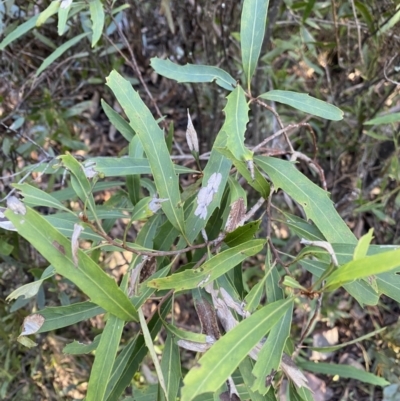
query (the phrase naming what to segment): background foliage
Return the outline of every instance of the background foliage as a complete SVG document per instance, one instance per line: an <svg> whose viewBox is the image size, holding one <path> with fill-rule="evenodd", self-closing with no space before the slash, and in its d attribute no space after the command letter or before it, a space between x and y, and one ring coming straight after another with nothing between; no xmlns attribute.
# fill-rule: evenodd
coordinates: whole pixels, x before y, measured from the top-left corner
<svg viewBox="0 0 400 401"><path fill-rule="evenodd" d="M285 350L290 355L301 340L306 346L333 346L323 354L315 347L313 357L326 363L310 363L311 350L298 349L296 363L316 383L315 399L383 399L382 389L374 386L391 385L384 395L389 400L399 383L399 287L397 271L368 273L365 278L325 295L320 310L309 291L313 278L330 269L330 259L321 248L302 248L298 239L330 241L341 266L349 262L346 269L360 276L379 265L387 270L397 267L398 254L362 261L359 273L356 260L383 251L378 245L399 245L399 7L393 1L261 1L261 9L250 9L253 2L33 2L4 1L1 5L1 198L17 187L27 205L34 206L25 216L9 216L27 242L13 232L1 230L1 399L155 399L164 396L153 376L164 377L169 399L174 399L183 378L199 358L196 353L177 347L176 339L205 343L204 337L193 339L193 332L205 331L201 308L209 308L210 297L196 287L210 279L206 263L233 269L231 277L221 270L218 285L239 296L236 301L246 298L248 310L255 313L215 345L215 352L203 354L202 367L215 365L214 357L238 346L235 341L254 327L254 321L281 321L268 329L270 344L281 333L291 334ZM266 215L257 210L253 220L242 229L247 241L237 240L234 234L225 241L227 248L202 265L203 273L193 278L191 268L204 254L204 249L190 252L178 262L171 255L157 255L155 272L154 261L132 256L132 249L152 248L157 250L184 249L184 237L192 244L201 228L194 209L176 208L177 203L194 201L201 182L189 174L203 167L213 144L214 159L231 161L221 166L229 191L215 193L210 208L221 205L205 227L210 240L219 235L218 221L227 219L229 204L242 197L253 207L260 194L268 199L269 187L261 173L266 173L276 188L283 188L269 201ZM256 181L252 181L245 163L254 158L245 147L243 134L247 123L246 146L257 145L284 126L294 125L287 133L294 152L315 159L324 171L309 168L309 158L299 157L296 167L282 159L256 156ZM38 311L47 319L39 331L45 333L30 337L40 344L28 349L16 341L25 316ZM260 366L247 357L232 375L242 397L264 387L264 378L249 389L248 382ZM341 108L345 118L328 118L327 110L312 114L306 98L283 99L281 90L310 95ZM253 15L264 16L268 8L268 21L259 48L248 46L246 25ZM128 270L140 263L152 280L127 302ZM83 209L88 219L80 241L79 270L67 240ZM184 139L189 109L200 143L200 160L196 164ZM194 83L212 81L216 71L204 70L210 79L193 79L193 72L173 65L196 64L224 70L216 84ZM281 134L266 144L264 153L274 157L290 153ZM159 308L163 321L158 318L157 305L179 278L186 280L181 289L194 289L166 300ZM344 283L345 265L326 279L326 289ZM198 377L188 373L182 398L189 399L195 386L200 387ZM308 181L325 184L344 222L339 221L325 193ZM154 214L147 208L157 188L163 212ZM287 384L286 397L309 399L304 391ZM250 113L242 114L246 107L245 91L255 96L266 94L250 104ZM208 164L203 176L203 188L215 173L215 165ZM273 254L261 252L262 240L252 239L270 237ZM234 175L228 179L231 162L244 179L237 185ZM220 381L202 383L202 390L217 391ZM129 155L128 164L113 163L111 157ZM130 248L118 248L110 239L123 238ZM259 339L266 334L266 326L251 331ZM128 368L119 371L110 362L116 354L120 365ZM230 252L245 254L228 265ZM231 135L226 148L218 132ZM357 239L374 229L353 251ZM163 279L171 268L180 270L176 275ZM351 342L359 337L373 333L365 342ZM98 178L87 179L94 164ZM289 273L279 288L284 265ZM274 384L284 393L279 373ZM295 292L293 321L289 302ZM244 89L237 88L225 99L238 80ZM165 142L163 132L152 117L169 133ZM93 276L102 283L98 288L92 286ZM25 284L6 304L5 298ZM269 103L270 114L258 102ZM94 227L102 219L103 233ZM97 247L106 238L109 247ZM50 306L63 307L62 315ZM312 323L304 339L307 321ZM110 375L110 384L100 379ZM235 125L229 117L239 116Z"/></svg>

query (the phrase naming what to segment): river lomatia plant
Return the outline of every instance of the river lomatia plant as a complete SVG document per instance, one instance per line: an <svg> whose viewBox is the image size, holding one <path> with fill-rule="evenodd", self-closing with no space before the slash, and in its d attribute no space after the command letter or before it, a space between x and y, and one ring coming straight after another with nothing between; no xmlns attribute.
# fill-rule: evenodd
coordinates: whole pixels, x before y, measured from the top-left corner
<svg viewBox="0 0 400 401"><path fill-rule="evenodd" d="M8 197L2 227L14 230L42 255L49 264L40 279L13 292L8 299L35 297L43 281L57 275L87 295L87 301L35 310L24 321L19 341L28 347L35 346L34 339L40 333L59 330L100 314L104 320L104 329L91 346L94 357L86 394L86 401L120 400L145 358L158 380L145 400L277 400L280 387L285 383L287 396L294 400L314 400L305 371L334 374L378 386L389 385L384 379L351 366L311 362L308 338L325 299L334 291L345 291L361 305L376 305L382 293L400 302L400 249L371 245L372 231L358 240L336 211L327 191L323 172L316 160L294 149L287 132L302 125L316 149L316 140L312 127L306 123L284 126L278 112L282 104L321 119L340 121L344 113L335 106L305 94L280 89L258 94L252 86L266 28L268 0L244 0L240 30L241 65L239 78L216 66L188 64L182 66L168 60L153 57L150 64L156 73L181 83L208 83L212 89L225 92L224 121L209 152L201 154L197 136L189 114L186 138L191 157L173 159L171 130L167 133L162 121L157 121L128 80L116 70L110 72L105 82L124 112L123 116L102 100L103 110L114 126L129 142L126 157L96 157L84 160L68 153L45 161L33 167L44 176L58 174L66 182L61 190L46 193L33 182L15 183L15 192ZM101 36L105 22L103 3L99 0L83 3L53 1L49 8L8 34L0 46L2 50L19 37L58 12L59 34L63 33L69 17L83 11L89 12L92 24L90 29L68 41L45 60L37 72L38 76L66 50L87 36L94 46ZM282 194L291 199L300 211L297 215L282 212L282 220L301 240L302 247L297 255L282 255L276 247L271 211ZM251 104L276 119L278 130L251 148L246 136ZM119 283L103 269L104 255L116 252L131 255L129 267ZM197 333L181 326L173 305L182 296L194 304L192 320L197 322ZM309 319L301 333L293 332L291 323L294 312L301 303L310 304ZM96 192L116 186L108 177L117 178L119 188L104 205L96 201ZM257 282L249 286L244 271L251 266L258 266L262 274ZM87 353L87 345L75 342L64 349L66 353ZM293 272L301 268L311 276L308 286L301 285ZM282 136L288 151L267 146ZM314 174L317 185L299 170L300 162ZM136 328L127 342L122 340L125 325ZM111 230L118 219L124 230ZM132 237L130 229L134 226L138 235ZM163 339L161 349L156 339ZM317 351L333 351L331 347Z"/></svg>

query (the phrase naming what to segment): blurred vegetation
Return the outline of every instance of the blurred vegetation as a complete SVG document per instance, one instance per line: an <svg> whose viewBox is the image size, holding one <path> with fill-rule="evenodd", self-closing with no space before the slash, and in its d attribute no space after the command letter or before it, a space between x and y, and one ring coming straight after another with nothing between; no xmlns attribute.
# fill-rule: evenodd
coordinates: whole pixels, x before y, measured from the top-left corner
<svg viewBox="0 0 400 401"><path fill-rule="evenodd" d="M90 23L88 12L77 7L64 35L59 37L55 15L3 49L0 60L0 132L1 138L0 197L4 198L12 189L11 183L33 180L46 191L63 187L63 177L55 174L44 177L37 172L28 174L27 167L66 152L82 157L116 155L126 151L126 139L111 126L100 105L100 99L104 99L118 111L118 107L104 80L113 68L128 76L156 117L166 116L165 123L174 122L176 136L181 135L183 143L189 107L200 139L202 151L206 153L223 121L224 94L209 85L183 85L158 76L149 65L151 57L169 58L180 64L191 63L221 66L236 78L240 78L240 51L238 43L241 2L201 0L169 1L132 1L105 2L106 29L94 49L88 40L82 39L62 55L38 76L36 72L46 58L68 40L86 31ZM345 112L344 120L337 122L315 119L281 105L276 105L284 124L309 122L316 133L317 159L324 170L328 188L340 213L358 238L374 227L375 244L400 244L400 168L399 163L400 123L364 125L369 119L400 112L400 10L395 0L371 0L364 2L353 0L320 1L270 0L267 31L253 89L258 94L274 88L304 92L334 104ZM39 346L28 350L15 341L24 317L32 310L48 305L65 305L83 298L79 291L54 277L44 283L36 298L6 304L5 298L15 289L40 277L47 263L14 233L0 229L0 361L0 400L70 400L83 398L92 361L91 355L64 355L61 348L75 339L90 342L103 326L97 318L71 326L68 330L37 336ZM320 330L337 327L341 342L349 341L377 328L387 326L387 330L362 346L353 344L331 356L336 361L350 359L355 363L366 360L370 371L380 374L393 384L399 383L400 369L399 305L383 297L377 307L360 308L354 301L336 292L323 306L322 315L329 319L317 323ZM47 0L31 1L5 1L0 4L0 34L1 39L50 4ZM383 399L372 387L357 388L351 380L339 384L326 380L333 392L332 399ZM249 143L256 144L277 130L273 118L254 109L251 121ZM283 251L288 253L300 245L279 221L281 216L276 211L275 236ZM312 139L305 129L298 128L289 134L295 148L313 157ZM128 264L123 258L109 257L102 264L117 272ZM189 306L183 301L178 301L176 308L191 325ZM257 271L246 270L250 286L257 281ZM282 208L288 212L295 208L282 197ZM192 355L188 353L181 360L190 367ZM137 374L135 386L140 386L144 375ZM306 274L298 273L300 283L309 279ZM303 321L301 315L295 322L300 332ZM310 176L307 165L301 171ZM270 147L279 148L279 140Z"/></svg>

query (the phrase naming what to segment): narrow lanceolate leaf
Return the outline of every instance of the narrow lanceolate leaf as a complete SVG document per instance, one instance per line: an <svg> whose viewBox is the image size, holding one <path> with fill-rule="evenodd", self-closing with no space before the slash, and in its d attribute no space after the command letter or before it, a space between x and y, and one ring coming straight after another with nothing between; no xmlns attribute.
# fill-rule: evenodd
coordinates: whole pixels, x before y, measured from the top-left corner
<svg viewBox="0 0 400 401"><path fill-rule="evenodd" d="M156 187L160 198L168 200L162 203L162 208L167 217L176 228L182 233L184 233L183 218L183 212L180 197L179 182L169 155L163 132L158 125L147 107L140 98L137 92L132 88L131 84L115 71L112 71L107 80L107 84L112 90L130 120L130 125L140 138L142 144L150 164Z"/></svg>
<svg viewBox="0 0 400 401"><path fill-rule="evenodd" d="M181 378L181 364L180 360L179 347L175 342L173 336L169 333L168 333L163 352L161 363L161 367L165 381L166 388L168 393L168 400L172 401L176 400L179 389L179 386Z"/></svg>
<svg viewBox="0 0 400 401"><path fill-rule="evenodd" d="M238 85L227 97L228 101L226 107L224 108L225 116L224 131L227 135L227 148L231 151L235 158L241 161L248 161L253 159L253 152L246 148L244 144L246 127L249 120L248 115L249 109L243 89Z"/></svg>
<svg viewBox="0 0 400 401"><path fill-rule="evenodd" d="M81 200L87 206L91 213L93 213L93 217L96 218L96 212L95 203L92 192L92 187L88 179L85 174L84 170L81 164L71 155L67 154L60 157L65 167L70 171L71 175L71 184L76 194Z"/></svg>
<svg viewBox="0 0 400 401"><path fill-rule="evenodd" d="M107 177L112 176L123 176L139 174L151 174L151 168L148 160L143 158L127 157L123 157L119 158L115 157L95 157L87 160L87 163L94 163L93 168L96 171ZM175 174L186 174L195 173L198 171L181 166L174 165Z"/></svg>
<svg viewBox="0 0 400 401"><path fill-rule="evenodd" d="M329 198L328 193L309 180L308 178L298 171L293 163L275 158L260 156L254 158L256 164L269 175L274 184L275 188L280 188L284 191L303 207L308 219L311 219L322 233L328 242L333 243L356 243L357 240L348 227L336 211L331 200Z"/></svg>
<svg viewBox="0 0 400 401"><path fill-rule="evenodd" d="M256 67L260 54L265 32L267 15L269 0L245 0L243 6L241 18L241 24L240 35L242 55L242 62L248 88L250 88L250 83Z"/></svg>
<svg viewBox="0 0 400 401"><path fill-rule="evenodd" d="M62 1L60 7L58 10L58 35L61 36L64 34L65 30L69 12L71 10L72 2L71 0L68 4Z"/></svg>
<svg viewBox="0 0 400 401"><path fill-rule="evenodd" d="M343 119L343 112L338 107L310 96L307 94L289 91L273 90L258 96L261 98L269 100L288 105L298 110L320 117L330 120L337 121Z"/></svg>
<svg viewBox="0 0 400 401"><path fill-rule="evenodd" d="M92 302L82 302L70 305L57 307L49 307L40 311L40 313L45 319L43 326L39 329L38 333L43 333L72 325L81 321L87 320L97 315L105 313L105 310Z"/></svg>
<svg viewBox="0 0 400 401"><path fill-rule="evenodd" d="M86 401L97 401L104 400L108 382L110 377L113 365L120 341L122 332L124 325L124 321L113 315L110 315L101 336L100 342L97 348L93 365L90 375L86 397Z"/></svg>
<svg viewBox="0 0 400 401"><path fill-rule="evenodd" d="M195 83L206 82L211 82L215 81L220 87L232 91L236 85L236 81L225 71L219 68L211 66L187 64L183 66L174 63L169 60L164 60L157 58L151 58L151 65L157 73L168 78L176 80L178 82L191 82Z"/></svg>
<svg viewBox="0 0 400 401"><path fill-rule="evenodd" d="M59 47L49 56L44 60L36 72L36 76L40 75L44 70L58 58L65 52L73 46L78 43L85 37L89 35L89 32L86 32L79 35L69 40L63 44Z"/></svg>
<svg viewBox="0 0 400 401"><path fill-rule="evenodd" d="M36 23L36 27L40 27L41 26L53 15L57 12L60 6L61 2L57 0L56 1L52 1L46 9L41 12L38 19Z"/></svg>
<svg viewBox="0 0 400 401"><path fill-rule="evenodd" d="M217 192L214 192L211 203L207 206L206 210L207 214L205 218L201 218L195 214L198 206L197 197L195 200L193 209L186 223L186 230L188 238L190 242L194 241L201 230L205 227L208 220L216 208L220 206L225 187L228 179L229 173L232 163L224 156L216 150L216 147L224 147L226 143L226 137L222 127L215 140L213 148L210 155L210 158L203 172L203 188L207 186L209 180L213 174L220 175L221 177L221 181Z"/></svg>
<svg viewBox="0 0 400 401"><path fill-rule="evenodd" d="M115 110L102 99L101 102L102 107L107 117L112 124L121 134L129 142L132 140L135 134L134 130L131 127L128 122L123 119Z"/></svg>
<svg viewBox="0 0 400 401"><path fill-rule="evenodd" d="M326 281L326 288L336 288L344 284L357 279L363 278L381 273L387 272L395 268L400 268L400 249L396 250L390 251L352 261L342 266L331 274Z"/></svg>
<svg viewBox="0 0 400 401"><path fill-rule="evenodd" d="M90 15L92 22L92 47L94 47L101 37L103 30L104 26L105 16L103 5L101 0L89 0L89 5Z"/></svg>
<svg viewBox="0 0 400 401"><path fill-rule="evenodd" d="M262 308L249 317L240 322L235 328L226 334L212 346L210 350L199 360L198 364L185 376L181 400L186 401L192 400L201 393L212 392L217 391L224 382L235 370L240 363L247 355L272 328L292 306L293 300L291 299L284 300L272 303Z"/></svg>
<svg viewBox="0 0 400 401"><path fill-rule="evenodd" d="M384 115L364 122L364 125L374 125L389 124L393 123L400 122L400 113L389 113L391 114Z"/></svg>
<svg viewBox="0 0 400 401"><path fill-rule="evenodd" d="M17 26L17 28L15 29L6 36L0 44L0 51L5 49L5 47L34 28L40 15L36 15L31 18L22 24Z"/></svg>
<svg viewBox="0 0 400 401"><path fill-rule="evenodd" d="M306 362L302 362L299 366L306 370L317 373L332 375L337 375L343 378L350 378L358 380L362 382L380 386L386 386L390 384L388 381L371 373L367 372L355 367L341 364L322 363Z"/></svg>
<svg viewBox="0 0 400 401"><path fill-rule="evenodd" d="M54 267L57 273L65 277L74 283L95 303L103 308L107 311L127 321L138 320L137 312L127 296L119 288L114 280L105 273L87 254L80 250L78 252L79 266L75 267L72 256L71 249L71 242L35 211L28 207L25 215L16 214L9 210L5 213L17 228L19 234L34 246Z"/></svg>
<svg viewBox="0 0 400 401"><path fill-rule="evenodd" d="M289 308L285 314L277 324L272 329L263 347L258 355L257 361L252 372L255 378L252 390L265 395L270 387L265 385L265 379L267 375L271 374L272 371L277 371L281 361L283 352L287 339L290 334L290 331L292 319L292 308Z"/></svg>
<svg viewBox="0 0 400 401"><path fill-rule="evenodd" d="M174 274L168 277L153 280L148 283L149 287L157 288L158 290L165 289L174 289L177 291L186 289L190 289L198 287L203 287L208 283L219 277L240 263L248 257L260 252L264 245L265 240L252 240L235 247L222 252L207 261L198 268L183 271L183 272Z"/></svg>
<svg viewBox="0 0 400 401"><path fill-rule="evenodd" d="M15 184L12 186L19 190L21 194L24 198L24 203L34 206L46 206L52 208L60 209L66 212L70 213L71 211L67 208L58 200L51 195L45 192L26 183L21 184Z"/></svg>

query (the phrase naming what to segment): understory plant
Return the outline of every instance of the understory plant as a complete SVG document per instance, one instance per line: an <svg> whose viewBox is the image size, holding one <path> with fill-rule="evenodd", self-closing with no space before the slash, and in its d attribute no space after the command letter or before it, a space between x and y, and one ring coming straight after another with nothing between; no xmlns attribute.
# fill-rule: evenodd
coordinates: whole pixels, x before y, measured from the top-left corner
<svg viewBox="0 0 400 401"><path fill-rule="evenodd" d="M36 345L29 336L55 331L102 314L105 323L103 331L89 347L95 354L86 395L86 401L119 400L148 354L158 379L147 400L276 400L282 383L286 383L288 400L313 400L313 393L304 371L337 375L379 386L390 384L384 379L351 366L310 361L309 339L325 299L334 291L346 292L362 306L377 305L382 294L400 302L400 248L372 245L373 233L369 232L358 240L335 209L327 191L324 173L316 158L296 150L289 138L290 131L303 126L317 154L317 140L310 123L284 125L278 111L284 105L320 119L340 121L344 113L333 105L305 94L280 89L258 94L252 84L259 59L266 26L268 1L244 0L240 30L241 66L238 80L217 66L180 64L154 57L150 64L157 74L184 83L209 83L214 89L226 93L224 121L209 152L203 154L189 113L186 135L188 152L178 159L173 153L173 129L156 120L129 81L114 69L106 78L106 84L121 107L128 121L102 99L102 108L112 124L129 142L125 156L80 158L68 153L48 159L26 170L44 176L62 177L66 184L62 189L46 192L33 182L21 182L14 185L15 193L9 194L6 209L2 210L2 228L14 230L42 255L49 264L39 279L14 291L8 299L36 297L43 281L59 276L81 290L89 300L62 306L46 306L25 318L19 341L29 347ZM58 12L59 32L63 32L70 12L89 11L93 25L46 59L37 72L38 76L69 47L89 36L94 47L105 27L104 6L100 0L73 7L73 2L53 1L47 10L9 34L0 46L4 47L37 24ZM278 130L254 146L247 146L246 133L252 104L276 119ZM278 212L282 223L301 239L302 248L294 255L282 254L274 237L273 216ZM174 310L174 301L182 297L193 302L199 332L193 332L181 326ZM104 266L105 256L116 252L129 256L129 267L117 283ZM309 305L309 317L300 334L292 326L293 311L305 303ZM88 353L87 345L75 342L65 347L64 353ZM279 208L282 193L295 204L296 214ZM256 266L259 271L259 280L251 285L247 282L246 269ZM106 189L112 193L104 204L96 201L96 194ZM307 286L297 281L299 268L310 275ZM181 349L191 350L194 361L181 361ZM285 148L268 147L278 137L284 138ZM124 228L116 236L113 228L117 219ZM311 181L299 167L307 168L318 184ZM159 352L156 337L163 339L162 356ZM130 339L124 339L124 327L130 327ZM144 313L144 305L154 305L150 312ZM333 347L317 348L321 352L331 352ZM135 388L133 398L142 392Z"/></svg>

